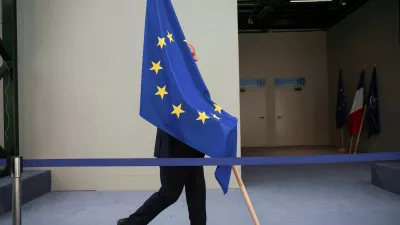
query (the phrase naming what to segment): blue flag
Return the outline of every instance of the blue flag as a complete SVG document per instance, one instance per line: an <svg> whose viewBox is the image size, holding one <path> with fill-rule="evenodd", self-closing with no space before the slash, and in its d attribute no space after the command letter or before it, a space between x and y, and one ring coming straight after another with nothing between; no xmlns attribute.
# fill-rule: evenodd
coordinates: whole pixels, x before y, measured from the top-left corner
<svg viewBox="0 0 400 225"><path fill-rule="evenodd" d="M339 71L338 80L337 102L336 113L336 127L339 128L343 128L344 124L346 123L347 115L347 108L345 98L345 94L346 96L344 89L342 73L342 70Z"/></svg>
<svg viewBox="0 0 400 225"><path fill-rule="evenodd" d="M237 119L229 114L213 101L197 67L189 48L172 4L170 0L147 0L143 56L140 112L140 116L155 126L179 140L201 152L211 157L236 157L237 149ZM225 194L228 190L232 166L218 166L215 173L216 178Z"/></svg>
<svg viewBox="0 0 400 225"><path fill-rule="evenodd" d="M367 114L368 134L368 137L375 135L380 133L380 123L379 108L378 93L377 80L376 67L374 66L372 75L371 80L367 105L368 109Z"/></svg>

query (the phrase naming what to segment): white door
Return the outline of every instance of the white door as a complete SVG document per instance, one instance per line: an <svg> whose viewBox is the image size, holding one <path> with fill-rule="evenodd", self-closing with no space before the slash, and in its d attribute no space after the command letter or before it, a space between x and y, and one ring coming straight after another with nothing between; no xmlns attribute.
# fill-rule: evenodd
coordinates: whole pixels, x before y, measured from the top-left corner
<svg viewBox="0 0 400 225"><path fill-rule="evenodd" d="M261 88L244 88L245 92L240 92L240 109L241 117L240 115L241 123L241 143L242 147L260 147L265 146L266 136L266 88L265 87Z"/></svg>
<svg viewBox="0 0 400 225"><path fill-rule="evenodd" d="M313 102L308 96L306 88L301 91L295 91L293 87L275 87L275 124L276 144L279 146L290 146L311 145L314 143L313 139L314 135Z"/></svg>

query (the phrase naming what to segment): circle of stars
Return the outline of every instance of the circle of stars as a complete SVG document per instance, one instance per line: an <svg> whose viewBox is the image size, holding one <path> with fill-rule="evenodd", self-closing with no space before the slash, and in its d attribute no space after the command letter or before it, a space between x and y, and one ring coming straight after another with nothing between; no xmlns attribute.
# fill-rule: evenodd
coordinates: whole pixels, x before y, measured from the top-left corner
<svg viewBox="0 0 400 225"><path fill-rule="evenodd" d="M221 117L216 114L222 115L222 109L219 105L215 104L214 105L214 113L210 113L210 116L205 113L207 112L202 111L198 111L198 117L196 120L201 122L204 125L208 119L212 118L220 122L221 118ZM171 115L176 115L177 119L178 119L182 116L180 115L186 112L182 109L182 103L178 104L180 105L176 105L172 104L173 112L172 110ZM154 96L160 96L161 100L164 100L164 97L169 94L167 91L167 87L165 84L163 87L157 86L157 91ZM161 60L157 61L159 62L153 62L152 60L152 66L149 70L155 72L156 76L158 76L160 72L163 68L161 65ZM160 50L163 50L163 48L168 46L167 42L165 37L157 37L158 41L157 43L157 47L160 47ZM168 31L166 37L168 38L169 44L175 42L174 37L173 39L173 34ZM183 41L187 43L187 39Z"/></svg>

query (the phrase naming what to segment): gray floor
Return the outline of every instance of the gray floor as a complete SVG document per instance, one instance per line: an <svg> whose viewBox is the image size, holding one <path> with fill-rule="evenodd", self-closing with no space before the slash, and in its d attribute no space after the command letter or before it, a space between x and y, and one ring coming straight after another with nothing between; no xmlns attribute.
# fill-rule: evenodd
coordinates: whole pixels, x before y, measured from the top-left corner
<svg viewBox="0 0 400 225"><path fill-rule="evenodd" d="M337 164L331 165L274 166L243 167L243 176L249 193L262 225L400 225L400 196L385 191L370 184L370 172L368 164ZM117 218L127 215L140 205L151 193L144 192L53 192L25 205L23 209L23 224L46 225L114 225ZM236 225L253 224L239 190L231 190L226 197L222 195L220 190L209 190L208 195L208 216L210 225ZM184 196L177 203L165 211L151 224L158 225L189 225ZM0 217L0 225L11 225L11 214L7 214Z"/></svg>
<svg viewBox="0 0 400 225"><path fill-rule="evenodd" d="M327 146L294 146L290 147L258 147L254 148L242 147L241 152L241 157L252 157L273 156L306 156L317 155L336 154L340 154L335 147Z"/></svg>

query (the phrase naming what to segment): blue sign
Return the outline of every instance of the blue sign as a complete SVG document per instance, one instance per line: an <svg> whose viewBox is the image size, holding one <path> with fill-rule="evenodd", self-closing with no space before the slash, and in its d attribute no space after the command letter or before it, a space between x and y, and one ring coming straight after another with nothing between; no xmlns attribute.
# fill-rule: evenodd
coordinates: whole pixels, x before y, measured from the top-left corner
<svg viewBox="0 0 400 225"><path fill-rule="evenodd" d="M276 87L287 86L291 86L298 87L305 86L306 80L304 77L298 77L296 78L275 78L274 80L274 84Z"/></svg>
<svg viewBox="0 0 400 225"><path fill-rule="evenodd" d="M240 86L241 88L250 87L262 87L266 85L266 83L265 79L259 78L261 79L255 78L251 78L247 79L240 79Z"/></svg>

